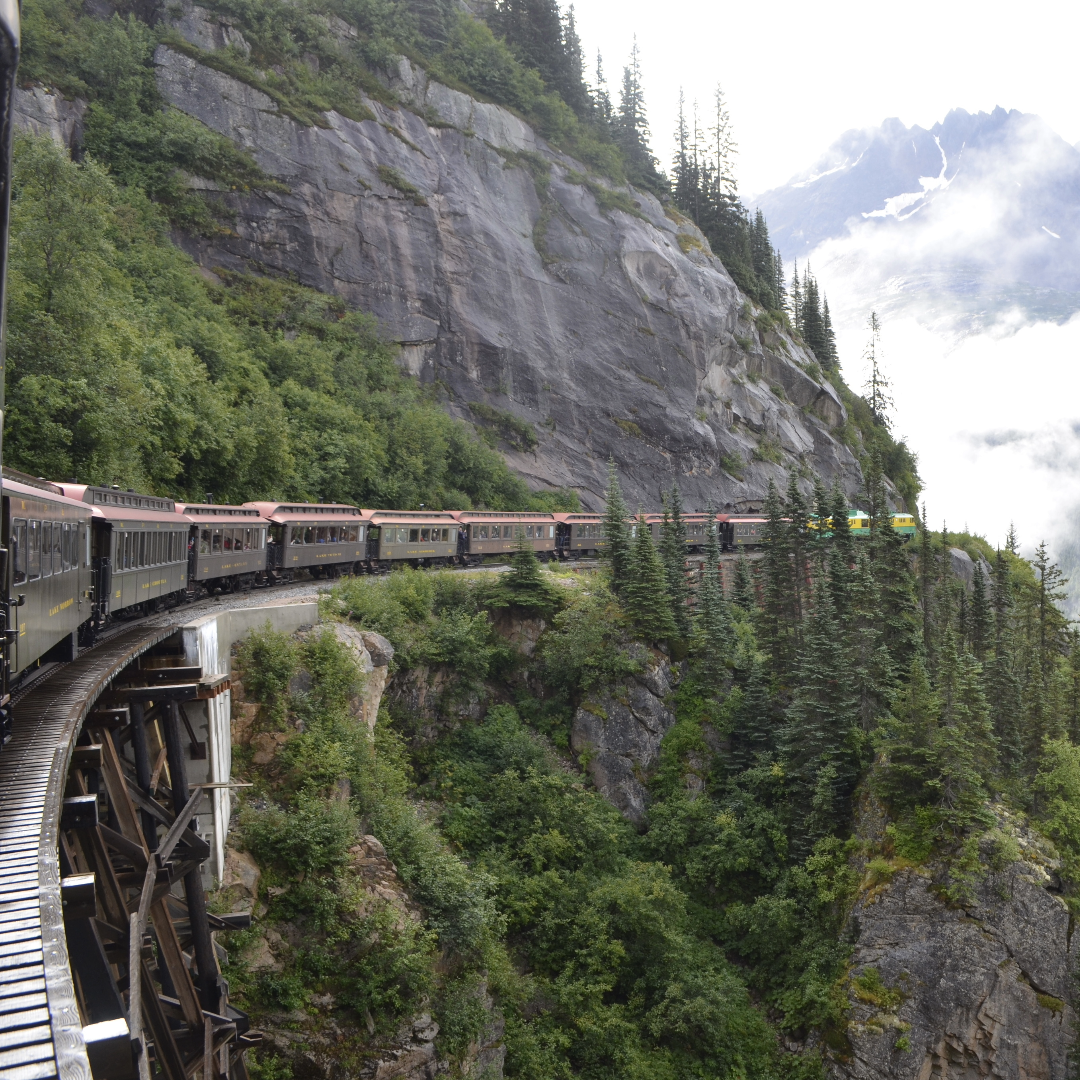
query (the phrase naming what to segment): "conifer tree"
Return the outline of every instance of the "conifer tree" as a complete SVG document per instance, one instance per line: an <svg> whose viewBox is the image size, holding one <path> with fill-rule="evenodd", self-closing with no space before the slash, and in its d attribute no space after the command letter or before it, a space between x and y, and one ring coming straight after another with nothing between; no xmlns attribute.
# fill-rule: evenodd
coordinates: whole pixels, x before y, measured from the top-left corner
<svg viewBox="0 0 1080 1080"><path fill-rule="evenodd" d="M814 588L813 606L798 664L798 684L787 712L782 738L782 752L795 812L793 845L798 852L808 852L815 840L836 829L849 813L849 800L859 776L861 739L858 732L858 712L850 654L839 631L827 583L819 581Z"/></svg>
<svg viewBox="0 0 1080 1080"><path fill-rule="evenodd" d="M920 598L921 603L923 648L930 671L934 668L935 643L934 638L934 583L936 575L936 562L933 555L925 501L922 508L922 527L920 533L920 545L918 558Z"/></svg>
<svg viewBox="0 0 1080 1080"><path fill-rule="evenodd" d="M621 595L627 579L630 559L630 532L628 524L629 512L622 494L618 479L616 467L613 459L609 459L608 467L609 479L607 491L603 526L606 543L606 553L611 562L612 574L612 588L616 595Z"/></svg>
<svg viewBox="0 0 1080 1080"><path fill-rule="evenodd" d="M812 530L808 529L810 512L805 498L799 486L797 475L793 470L789 475L786 497L788 548L791 554L790 585L793 609L795 639L797 644L801 636L801 624L805 613L808 590L808 556L813 537Z"/></svg>
<svg viewBox="0 0 1080 1080"><path fill-rule="evenodd" d="M731 643L731 629L719 571L720 549L717 533L715 515L710 509L706 532L705 557L696 599L695 649L699 658L699 666L703 679L709 687L718 690L726 673L726 662Z"/></svg>
<svg viewBox="0 0 1080 1080"><path fill-rule="evenodd" d="M892 398L889 394L890 384L884 372L881 353L881 324L876 312L872 311L867 321L868 339L864 352L864 359L867 369L867 377L864 389L865 396L875 423L887 428L891 425L890 414L893 404Z"/></svg>
<svg viewBox="0 0 1080 1080"><path fill-rule="evenodd" d="M744 553L739 556L736 563L732 593L732 603L746 613L756 610L757 604L756 592L750 569L749 561Z"/></svg>
<svg viewBox="0 0 1080 1080"><path fill-rule="evenodd" d="M782 311L786 309L788 298L783 261L779 249L777 247L774 251L774 274L773 289L776 309Z"/></svg>
<svg viewBox="0 0 1080 1080"><path fill-rule="evenodd" d="M1005 543L1005 550L1014 555L1018 555L1019 551L1019 543L1014 522L1010 521L1009 529L1007 535Z"/></svg>
<svg viewBox="0 0 1080 1080"><path fill-rule="evenodd" d="M515 542L515 552L512 558L510 571L501 575L488 601L491 606L513 606L530 609L549 614L560 606L561 596L559 588L542 569L531 540L527 539L523 528L518 527Z"/></svg>
<svg viewBox="0 0 1080 1080"><path fill-rule="evenodd" d="M1011 576L1006 554L998 549L993 570L991 600L993 623L993 654L987 664L984 679L987 697L990 704L990 718L1001 753L1006 775L1015 776L1022 765L1021 716L1020 683L1014 668L1014 643L1012 623L1013 607Z"/></svg>
<svg viewBox="0 0 1080 1080"><path fill-rule="evenodd" d="M829 546L829 576L837 612L846 611L852 570L855 562L855 542L851 533L847 498L840 485L839 479L835 479L831 490L828 516L831 520L831 540Z"/></svg>
<svg viewBox="0 0 1080 1080"><path fill-rule="evenodd" d="M793 275L789 292L789 312L794 329L801 334L803 327L803 287L799 277L797 258L794 263Z"/></svg>
<svg viewBox="0 0 1080 1080"><path fill-rule="evenodd" d="M805 342L819 362L825 366L827 359L828 349L817 283L807 267L803 282L802 323L801 331Z"/></svg>
<svg viewBox="0 0 1080 1080"><path fill-rule="evenodd" d="M627 575L621 598L625 610L636 630L648 641L657 642L668 640L676 634L676 628L669 601L664 567L652 539L651 530L640 511L631 548Z"/></svg>
<svg viewBox="0 0 1080 1080"><path fill-rule="evenodd" d="M991 611L981 559L975 563L971 603L970 636L972 653L981 664L984 660L991 641Z"/></svg>
<svg viewBox="0 0 1080 1080"><path fill-rule="evenodd" d="M872 571L868 552L864 549L857 552L849 590L849 635L854 684L858 702L858 712L861 729L868 732L876 727L881 717L887 713L890 697L895 687L896 666L885 641L883 606L881 590Z"/></svg>
<svg viewBox="0 0 1080 1080"><path fill-rule="evenodd" d="M754 216L751 235L751 251L754 271L760 283L757 297L766 308L775 308L777 305L773 287L775 276L774 256L767 225L763 212L758 208Z"/></svg>
<svg viewBox="0 0 1080 1080"><path fill-rule="evenodd" d="M777 751L777 728L769 688L768 672L760 657L756 656L752 660L740 701L732 737L731 760L737 770L746 770L759 761L773 757Z"/></svg>
<svg viewBox="0 0 1080 1080"><path fill-rule="evenodd" d="M657 170L657 162L649 144L650 134L641 77L640 53L635 34L629 62L624 69L618 109L614 122L616 142L622 150L627 164L629 180L634 183L649 190L660 191L663 179Z"/></svg>
<svg viewBox="0 0 1080 1080"><path fill-rule="evenodd" d="M608 128L613 124L613 108L604 73L602 55L598 49L596 58L595 85L591 92L593 99L595 112L603 127Z"/></svg>
<svg viewBox="0 0 1080 1080"><path fill-rule="evenodd" d="M689 594L686 572L686 528L682 513L681 497L677 484L673 483L672 487L663 499L663 517L661 529L660 552L665 569L667 590L678 637L688 637L690 632L690 621L688 604Z"/></svg>
<svg viewBox="0 0 1080 1080"><path fill-rule="evenodd" d="M762 562L763 578L763 601L759 621L760 631L759 638L763 649L769 654L774 674L781 679L790 679L794 637L789 536L782 502L774 482L770 476L764 510L767 520L764 530L765 550Z"/></svg>
<svg viewBox="0 0 1080 1080"><path fill-rule="evenodd" d="M1072 743L1080 745L1080 631L1074 627L1070 631L1070 644L1067 671L1067 687L1066 700L1067 718L1066 723L1067 733Z"/></svg>
<svg viewBox="0 0 1080 1080"><path fill-rule="evenodd" d="M826 371L834 372L839 370L839 360L834 332L827 297L823 297L822 312L822 322L825 346L824 356L820 358L821 362Z"/></svg>

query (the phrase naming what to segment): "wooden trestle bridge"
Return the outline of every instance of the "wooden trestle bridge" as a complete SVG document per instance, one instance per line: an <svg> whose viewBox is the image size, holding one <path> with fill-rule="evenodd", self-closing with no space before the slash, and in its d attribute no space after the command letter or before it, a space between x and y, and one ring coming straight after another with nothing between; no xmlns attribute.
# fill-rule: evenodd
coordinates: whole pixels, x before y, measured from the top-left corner
<svg viewBox="0 0 1080 1080"><path fill-rule="evenodd" d="M227 676L204 677L201 668L185 666L181 648L173 644L178 626L132 626L39 679L17 700L14 736L0 754L0 1079L118 1080L247 1078L242 1051L258 1041L244 1014L229 1005L213 931L245 927L250 916L209 914L201 868L211 849L197 831L197 813L209 785L188 785L188 762L207 755L189 723L183 703L217 696L229 687Z"/></svg>

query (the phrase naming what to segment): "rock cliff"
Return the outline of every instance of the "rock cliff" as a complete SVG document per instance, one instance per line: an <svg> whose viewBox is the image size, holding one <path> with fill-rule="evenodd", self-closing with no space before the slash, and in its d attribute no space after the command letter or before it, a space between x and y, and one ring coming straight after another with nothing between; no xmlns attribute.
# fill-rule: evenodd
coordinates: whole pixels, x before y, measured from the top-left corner
<svg viewBox="0 0 1080 1080"><path fill-rule="evenodd" d="M251 150L263 170L277 181L274 191L217 193L234 219L234 228L210 238L176 237L206 269L252 267L289 275L374 313L387 333L401 344L402 362L422 379L439 385L450 411L494 431L512 463L534 488L574 485L588 507L599 505L609 454L619 461L630 502L655 507L660 487L679 477L688 504L745 507L760 503L768 479L801 462L855 490L860 484L857 462L835 434L845 410L806 353L752 309L695 228L650 195L612 185L548 145L516 115L431 81L404 58L385 79L393 105L368 100L373 119L357 122L330 111L312 128L289 119L264 93L200 61L218 49L248 50L235 23L187 0L162 13L188 44L185 51L161 45L155 57L159 88L167 101ZM78 143L82 108L36 88L19 92L17 122L69 145ZM336 19L331 30L349 37L348 25ZM213 183L194 176L193 186L213 190Z"/></svg>
<svg viewBox="0 0 1080 1080"><path fill-rule="evenodd" d="M848 1046L838 1052L830 1069L834 1080L965 1080L988 1077L1004 1080L1066 1080L1075 1033L1074 992L1075 958L1070 950L1071 922L1068 910L1054 890L1060 886L1052 853L1040 839L1001 808L996 808L997 826L981 843L980 862L963 896L947 894L942 867L900 868L893 875L872 865L848 924L856 943L851 965Z"/></svg>

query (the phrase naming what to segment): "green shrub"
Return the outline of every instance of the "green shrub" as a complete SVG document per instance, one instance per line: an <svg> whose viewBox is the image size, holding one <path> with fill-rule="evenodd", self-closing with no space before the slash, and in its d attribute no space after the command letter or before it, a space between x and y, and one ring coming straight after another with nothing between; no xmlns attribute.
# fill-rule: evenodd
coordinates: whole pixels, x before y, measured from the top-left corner
<svg viewBox="0 0 1080 1080"><path fill-rule="evenodd" d="M289 684L300 668L300 652L294 639L288 635L274 630L268 618L262 630L252 630L241 642L238 648L236 662L243 676L245 693L248 700L258 702L266 707L276 726L281 726L284 720L288 701Z"/></svg>
<svg viewBox="0 0 1080 1080"><path fill-rule="evenodd" d="M257 810L249 806L242 812L240 825L244 844L261 865L273 868L285 877L292 878L301 874L318 873L332 870L345 862L349 846L354 842L357 829L357 819L347 804L301 794L293 810L272 807Z"/></svg>

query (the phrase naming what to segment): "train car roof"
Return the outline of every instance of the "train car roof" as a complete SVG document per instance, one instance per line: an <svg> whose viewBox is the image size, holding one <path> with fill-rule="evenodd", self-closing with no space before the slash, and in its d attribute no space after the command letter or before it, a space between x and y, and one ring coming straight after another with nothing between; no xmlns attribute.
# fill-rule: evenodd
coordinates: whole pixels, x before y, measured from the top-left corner
<svg viewBox="0 0 1080 1080"><path fill-rule="evenodd" d="M601 521L604 519L604 515L598 513L580 512L559 512L552 515L559 523L565 523L581 521L590 522Z"/></svg>
<svg viewBox="0 0 1080 1080"><path fill-rule="evenodd" d="M72 499L58 492L55 485L43 483L28 484L13 478L5 468L3 484L4 493L13 499L25 499L45 500L60 504L67 509L77 510L87 517L95 516L95 509L78 500ZM13 506L12 513L19 513L18 508Z"/></svg>
<svg viewBox="0 0 1080 1080"><path fill-rule="evenodd" d="M461 521L500 521L504 520L517 521L535 521L552 522L556 520L555 514L545 512L522 512L504 511L467 510L463 511L451 511L452 516Z"/></svg>
<svg viewBox="0 0 1080 1080"><path fill-rule="evenodd" d="M360 521L368 518L372 512L366 511L349 504L314 504L287 502L252 501L242 505L247 508L253 508L265 519L278 523L297 521L314 523L325 522L330 518Z"/></svg>
<svg viewBox="0 0 1080 1080"><path fill-rule="evenodd" d="M215 504L196 504L176 503L177 512L183 514L192 524L263 525L269 522L252 506L235 506Z"/></svg>
<svg viewBox="0 0 1080 1080"><path fill-rule="evenodd" d="M454 513L447 511L407 511L385 510L373 510L367 512L373 525L398 522L435 523L441 525L451 523L457 524L457 519Z"/></svg>
<svg viewBox="0 0 1080 1080"><path fill-rule="evenodd" d="M176 504L172 499L139 493L132 490L122 490L117 486L109 487L68 483L61 483L57 485L69 498L101 508L107 516L124 516L112 513L116 511L135 511L168 514L175 514Z"/></svg>

